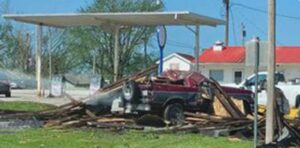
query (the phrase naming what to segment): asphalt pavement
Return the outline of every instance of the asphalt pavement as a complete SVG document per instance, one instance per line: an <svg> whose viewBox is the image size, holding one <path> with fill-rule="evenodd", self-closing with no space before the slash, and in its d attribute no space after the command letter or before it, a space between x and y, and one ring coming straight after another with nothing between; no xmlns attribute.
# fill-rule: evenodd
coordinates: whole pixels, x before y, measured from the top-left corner
<svg viewBox="0 0 300 148"><path fill-rule="evenodd" d="M57 106L65 104L71 101L69 99L65 97L48 97L49 95L49 91L47 90L42 91L42 97L37 97L36 92L36 90L22 89L12 89L11 95L13 95L9 98L5 97L5 95L0 95L0 101L30 101L35 102L52 104ZM73 97L73 98L77 100L81 100L89 97L89 90L87 89L76 89L72 90L66 90L64 91Z"/></svg>

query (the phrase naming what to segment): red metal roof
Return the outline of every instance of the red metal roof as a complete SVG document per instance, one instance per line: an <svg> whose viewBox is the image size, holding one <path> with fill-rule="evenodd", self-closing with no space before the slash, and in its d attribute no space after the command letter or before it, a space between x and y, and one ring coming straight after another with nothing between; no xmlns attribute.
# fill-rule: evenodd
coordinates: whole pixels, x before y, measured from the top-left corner
<svg viewBox="0 0 300 148"><path fill-rule="evenodd" d="M178 55L192 62L194 59L194 57L190 55L181 53L175 53Z"/></svg>
<svg viewBox="0 0 300 148"><path fill-rule="evenodd" d="M208 49L203 52L204 53L199 56L199 62L202 63L240 63L244 62L245 56L245 51L243 47L239 46L234 46L232 47L223 47L225 48L221 51L214 51L213 48Z"/></svg>
<svg viewBox="0 0 300 148"><path fill-rule="evenodd" d="M204 53L199 56L199 62L202 63L243 63L245 58L245 51L244 47L238 46L229 46L231 47L226 47L221 51L215 51L211 48L208 49L203 52ZM300 63L300 46L278 46L276 49L276 63Z"/></svg>
<svg viewBox="0 0 300 148"><path fill-rule="evenodd" d="M300 63L300 46L280 46L282 47L277 47L276 52L276 62L279 63Z"/></svg>

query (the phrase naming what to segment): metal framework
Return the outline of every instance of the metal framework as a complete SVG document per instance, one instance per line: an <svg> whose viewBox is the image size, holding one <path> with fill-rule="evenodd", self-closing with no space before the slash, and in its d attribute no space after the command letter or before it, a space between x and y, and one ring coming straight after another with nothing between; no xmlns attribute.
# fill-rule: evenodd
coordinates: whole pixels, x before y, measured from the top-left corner
<svg viewBox="0 0 300 148"><path fill-rule="evenodd" d="M87 26L92 26L113 27L114 29L115 46L114 49L114 80L117 81L118 71L118 63L119 59L118 55L119 51L119 44L118 42L120 27L125 26L156 26L160 25L173 26L195 26L195 30L193 31L195 34L195 66L194 70L199 72L198 55L199 57L200 39L199 26L203 25L208 26L214 27L218 25L224 25L225 21L209 17L186 11L180 12L124 12L102 13L78 13L56 14L7 14L2 16L7 19L11 19L20 22L26 23L33 24L37 25L36 46L37 55L36 59L37 63L37 69L36 73L37 77L37 93L39 97L41 93L41 64L40 59L41 61L40 52L42 47L41 43L42 37L42 26L57 27L62 28L66 27Z"/></svg>

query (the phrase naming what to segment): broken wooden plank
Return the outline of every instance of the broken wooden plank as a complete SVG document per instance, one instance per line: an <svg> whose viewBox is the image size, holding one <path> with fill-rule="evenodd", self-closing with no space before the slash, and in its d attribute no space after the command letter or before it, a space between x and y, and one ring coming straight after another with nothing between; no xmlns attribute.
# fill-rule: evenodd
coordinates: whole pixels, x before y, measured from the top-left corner
<svg viewBox="0 0 300 148"><path fill-rule="evenodd" d="M124 118L101 118L96 121L100 123L117 122L123 122L130 121Z"/></svg>
<svg viewBox="0 0 300 148"><path fill-rule="evenodd" d="M224 107L232 117L238 118L243 117L245 116L234 103L231 99L223 90L217 81L213 80L212 80L211 84L212 83L215 87L217 91L215 91L215 94L219 100L223 105Z"/></svg>
<svg viewBox="0 0 300 148"><path fill-rule="evenodd" d="M100 128L115 128L128 129L143 130L144 130L144 127L143 126L131 125L120 124L112 123L107 123L91 122L87 122L87 125L92 126L94 126Z"/></svg>
<svg viewBox="0 0 300 148"><path fill-rule="evenodd" d="M96 115L89 110L87 109L85 109L85 113L90 117L94 119L98 118L97 117Z"/></svg>
<svg viewBox="0 0 300 148"><path fill-rule="evenodd" d="M100 92L104 92L114 89L118 87L122 87L123 83L128 80L136 80L141 78L151 73L157 69L158 65L156 64L152 66L140 72L139 72L132 76L125 78L122 79L110 85L106 86L99 90Z"/></svg>
<svg viewBox="0 0 300 148"><path fill-rule="evenodd" d="M231 120L231 121L238 120L249 120L246 118L240 118L224 117L218 116L206 114L204 113L196 113L185 112L183 113L187 116L190 116L195 117L202 118L215 122L227 122Z"/></svg>

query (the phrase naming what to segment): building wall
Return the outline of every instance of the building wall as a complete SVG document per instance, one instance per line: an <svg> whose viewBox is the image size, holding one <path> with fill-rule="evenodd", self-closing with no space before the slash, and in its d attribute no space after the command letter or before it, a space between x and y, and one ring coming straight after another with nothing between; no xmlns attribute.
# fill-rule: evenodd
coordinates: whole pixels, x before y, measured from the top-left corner
<svg viewBox="0 0 300 148"><path fill-rule="evenodd" d="M296 78L300 78L300 64L280 64L276 67L278 72L283 72L285 76L286 80L288 80Z"/></svg>
<svg viewBox="0 0 300 148"><path fill-rule="evenodd" d="M246 78L245 77L245 66L244 68L243 64L227 64L217 63L215 64L200 64L200 70L203 75L207 77L210 77L210 70L223 70L223 81L218 81L221 83L234 83L234 72L237 71L241 71L242 73L242 79Z"/></svg>
<svg viewBox="0 0 300 148"><path fill-rule="evenodd" d="M180 68L177 70L187 71L191 70L191 66L190 63L187 62L182 59L179 58L175 56L172 57L164 61L163 67L163 71L165 71L171 69L171 66L174 65L178 64L178 68Z"/></svg>
<svg viewBox="0 0 300 148"><path fill-rule="evenodd" d="M234 72L237 71L242 71L242 79L244 79L248 77L254 73L254 67L252 66L246 66L243 64L202 64L204 63L200 64L200 69L201 73L207 77L209 77L209 71L212 70L223 70L224 72L224 81L220 81L220 83L234 83ZM300 64L278 64L275 71L284 73L285 77L287 81L291 79L298 78L300 78ZM261 66L259 69L259 71L267 71L267 67L265 66Z"/></svg>

